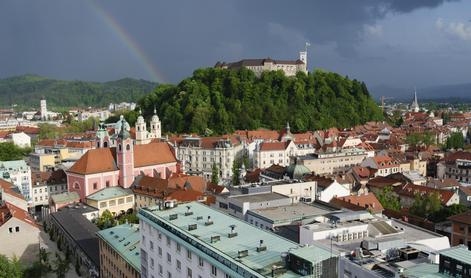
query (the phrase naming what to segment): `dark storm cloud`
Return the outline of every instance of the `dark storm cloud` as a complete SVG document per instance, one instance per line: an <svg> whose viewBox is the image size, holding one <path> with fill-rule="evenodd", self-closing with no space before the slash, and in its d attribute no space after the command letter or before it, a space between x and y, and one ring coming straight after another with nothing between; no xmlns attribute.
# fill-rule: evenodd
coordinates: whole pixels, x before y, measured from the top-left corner
<svg viewBox="0 0 471 278"><path fill-rule="evenodd" d="M285 1L277 0L257 1L221 0L129 1L118 0L114 1L97 1L98 5L120 25L140 47L153 65L161 71L168 81L175 82L188 75L197 67L212 66L216 61L255 57L296 58L297 52L304 47L304 41L313 42L313 48L322 47L333 50L324 55L338 55L346 59L355 60L357 44L363 40L362 33L365 25L373 25L388 14L406 13L422 8L434 8L448 1L430 0L373 0ZM0 2L0 77L26 73L34 73L69 79L108 80L126 76L152 78L132 48L109 24L105 18L97 12L93 1L41 1L29 1L17 0ZM334 56L321 58L334 60ZM368 66L367 58L362 65Z"/></svg>

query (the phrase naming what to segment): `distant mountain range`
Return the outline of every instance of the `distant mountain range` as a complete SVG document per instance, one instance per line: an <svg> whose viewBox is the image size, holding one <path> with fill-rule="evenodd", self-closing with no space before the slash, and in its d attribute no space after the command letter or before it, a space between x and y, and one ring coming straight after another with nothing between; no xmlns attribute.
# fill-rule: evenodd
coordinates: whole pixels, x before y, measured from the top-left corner
<svg viewBox="0 0 471 278"><path fill-rule="evenodd" d="M142 97L154 90L158 84L149 81L130 78L125 78L114 81L104 82L97 82L56 80L34 75L22 75L3 79L0 79L0 107L8 107L15 104L21 107L38 107L42 95L47 99L48 106L60 108L75 107L104 107L111 103L130 101L136 102Z"/></svg>
<svg viewBox="0 0 471 278"><path fill-rule="evenodd" d="M460 100L471 101L471 83L464 83L466 84L443 85L424 88L417 88L417 95L419 100L426 100L455 101ZM374 86L368 89L372 95L375 99L379 100L381 96L389 97L393 97L392 101L412 101L414 92L412 88L402 88L386 86Z"/></svg>

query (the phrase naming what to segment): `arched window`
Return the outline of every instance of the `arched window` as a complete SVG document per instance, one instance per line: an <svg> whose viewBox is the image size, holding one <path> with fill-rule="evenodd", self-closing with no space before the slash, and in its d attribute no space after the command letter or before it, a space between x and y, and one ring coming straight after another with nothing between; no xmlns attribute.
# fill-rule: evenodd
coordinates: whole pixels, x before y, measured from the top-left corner
<svg viewBox="0 0 471 278"><path fill-rule="evenodd" d="M120 144L118 145L119 151L122 151L122 145Z"/></svg>
<svg viewBox="0 0 471 278"><path fill-rule="evenodd" d="M130 149L130 144L127 144L126 146L126 150L129 151Z"/></svg>
<svg viewBox="0 0 471 278"><path fill-rule="evenodd" d="M140 126L139 127L138 125L137 130L140 131Z"/></svg>
<svg viewBox="0 0 471 278"><path fill-rule="evenodd" d="M75 189L78 189L79 191L80 187L80 184L77 182L76 181L73 185L74 190Z"/></svg>
<svg viewBox="0 0 471 278"><path fill-rule="evenodd" d="M108 147L108 142L104 142L103 146L106 148Z"/></svg>

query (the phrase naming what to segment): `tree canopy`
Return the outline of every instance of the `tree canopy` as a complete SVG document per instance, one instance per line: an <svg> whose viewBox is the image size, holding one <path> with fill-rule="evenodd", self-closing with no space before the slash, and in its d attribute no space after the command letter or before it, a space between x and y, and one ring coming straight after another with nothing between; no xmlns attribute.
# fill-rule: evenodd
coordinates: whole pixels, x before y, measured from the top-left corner
<svg viewBox="0 0 471 278"><path fill-rule="evenodd" d="M461 132L455 132L450 135L446 142L446 149L463 149L465 143L463 135Z"/></svg>
<svg viewBox="0 0 471 278"><path fill-rule="evenodd" d="M209 129L218 134L229 133L237 129L255 129L259 128L282 129L288 121L293 131L301 131L323 129L335 126L341 128L364 123L371 120L382 120L383 116L380 109L370 96L366 85L362 82L346 78L334 73L319 70L309 74L299 73L293 77L286 77L282 71L274 71L264 72L259 79L251 70L243 68L238 70L208 68L196 70L191 77L183 80L177 85L161 85L138 102L143 109L144 116L149 118L153 113L153 108L157 108L164 130L177 133L192 132L203 134Z"/></svg>
<svg viewBox="0 0 471 278"><path fill-rule="evenodd" d="M33 150L30 148L22 148L10 142L2 142L4 143L0 143L0 161L23 160L25 156L26 156Z"/></svg>

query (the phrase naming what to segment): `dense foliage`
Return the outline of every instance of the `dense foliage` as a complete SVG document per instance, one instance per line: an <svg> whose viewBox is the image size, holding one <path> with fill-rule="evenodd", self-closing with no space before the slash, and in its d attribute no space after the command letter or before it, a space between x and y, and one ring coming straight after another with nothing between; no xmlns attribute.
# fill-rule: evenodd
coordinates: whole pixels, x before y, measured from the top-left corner
<svg viewBox="0 0 471 278"><path fill-rule="evenodd" d="M188 132L207 133L212 131L218 134L228 133L238 129L255 129L260 128L281 129L288 121L294 131L301 131L321 129L332 127L348 127L372 120L379 120L383 118L381 111L371 97L364 83L346 78L337 74L318 70L310 74L299 73L294 77L287 77L280 71L265 72L259 79L249 69L242 69L238 71L212 68L196 70L191 77L184 80L177 85L161 85L152 93L143 98L140 103L144 110L144 116L149 117L156 106L163 125L163 129L172 132Z"/></svg>
<svg viewBox="0 0 471 278"><path fill-rule="evenodd" d="M155 88L156 84L148 81L128 78L103 83L93 82L55 80L33 75L24 75L0 80L0 106L9 106L15 104L22 108L33 107L38 107L40 98L45 95L49 107L63 108L64 107L86 107L90 106L95 107L106 106L111 103L135 101L150 92Z"/></svg>
<svg viewBox="0 0 471 278"><path fill-rule="evenodd" d="M392 187L390 186L386 186L378 195L377 193L377 198L381 204L385 209L388 209L397 211L401 209L401 206L400 201L398 197L394 192Z"/></svg>
<svg viewBox="0 0 471 278"><path fill-rule="evenodd" d="M0 255L0 277L19 278L23 277L23 273L22 268L19 262L16 258L12 259L10 259L3 255Z"/></svg>
<svg viewBox="0 0 471 278"><path fill-rule="evenodd" d="M461 132L455 132L450 135L446 142L446 149L463 149L465 143L463 135Z"/></svg>
<svg viewBox="0 0 471 278"><path fill-rule="evenodd" d="M69 122L64 122L64 126L58 127L55 125L44 123L38 125L39 130L38 139L56 139L61 138L64 134L69 133L77 133L89 131L95 129L99 122L99 120L94 118L90 118L84 121L79 121L73 120Z"/></svg>
<svg viewBox="0 0 471 278"><path fill-rule="evenodd" d="M4 143L0 143L0 161L23 160L22 159L26 156L33 150L30 148L22 148L17 146L10 142L2 142Z"/></svg>

